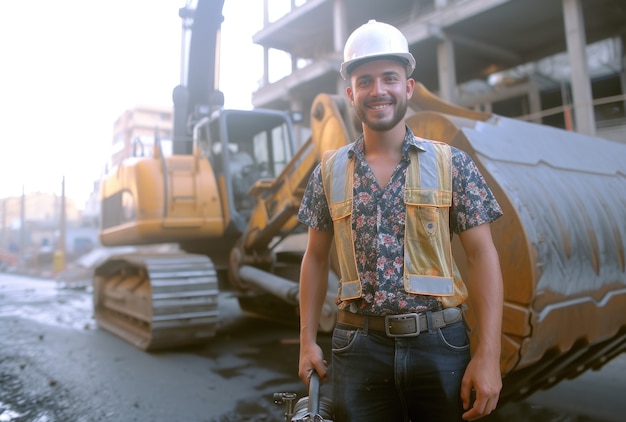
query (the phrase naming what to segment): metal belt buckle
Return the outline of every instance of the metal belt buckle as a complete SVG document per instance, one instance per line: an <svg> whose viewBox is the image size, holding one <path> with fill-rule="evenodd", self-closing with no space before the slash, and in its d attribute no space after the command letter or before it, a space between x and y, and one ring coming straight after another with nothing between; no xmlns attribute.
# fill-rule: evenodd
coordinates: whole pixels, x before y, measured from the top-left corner
<svg viewBox="0 0 626 422"><path fill-rule="evenodd" d="M385 331L387 336L392 337L407 337L418 336L420 333L419 314L415 313L406 313L408 314L394 315L385 315Z"/></svg>

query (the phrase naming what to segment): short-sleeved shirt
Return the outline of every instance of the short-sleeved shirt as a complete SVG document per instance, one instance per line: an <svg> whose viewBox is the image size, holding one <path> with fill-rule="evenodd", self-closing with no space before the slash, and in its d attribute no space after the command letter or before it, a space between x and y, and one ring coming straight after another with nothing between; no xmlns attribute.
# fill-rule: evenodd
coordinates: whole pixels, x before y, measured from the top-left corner
<svg viewBox="0 0 626 422"><path fill-rule="evenodd" d="M409 163L409 148L418 148L419 141L407 126L401 160L395 169L387 186L380 187L373 172L365 160L363 135L351 145L349 156L355 158L354 174L352 226L357 266L363 286L362 298L339 303L339 309L349 308L353 312L371 315L382 315L441 310L441 302L434 296L408 294L404 289L402 278L404 270L404 224L406 212L403 193L406 173ZM452 146L452 205L450 209L450 233L458 233L476 226L493 221L503 215L500 207L476 165L468 154ZM321 179L321 168L319 164L310 177L298 214L298 219L307 226L320 231L333 231L333 226Z"/></svg>

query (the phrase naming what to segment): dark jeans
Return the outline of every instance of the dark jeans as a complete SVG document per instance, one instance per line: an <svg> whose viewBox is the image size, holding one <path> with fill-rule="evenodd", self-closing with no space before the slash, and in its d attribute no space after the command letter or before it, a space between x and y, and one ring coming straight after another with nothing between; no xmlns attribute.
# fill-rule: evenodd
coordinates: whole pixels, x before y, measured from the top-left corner
<svg viewBox="0 0 626 422"><path fill-rule="evenodd" d="M334 331L332 341L332 361L334 422L414 422L431 421L435 422L460 421L463 411L460 396L460 385L464 371L470 359L469 341L463 321L459 321L443 328L420 333L417 337L391 338L384 333L372 330L358 329L338 324Z"/></svg>

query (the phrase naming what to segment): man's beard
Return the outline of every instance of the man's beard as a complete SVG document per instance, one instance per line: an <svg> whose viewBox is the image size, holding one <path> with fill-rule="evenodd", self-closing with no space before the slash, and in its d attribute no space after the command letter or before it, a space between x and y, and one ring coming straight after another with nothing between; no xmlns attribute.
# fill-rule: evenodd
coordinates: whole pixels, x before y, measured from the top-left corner
<svg viewBox="0 0 626 422"><path fill-rule="evenodd" d="M404 119L407 109L408 104L406 100L397 101L394 97L392 104L395 107L392 115L389 119L381 120L373 120L367 117L366 109L367 105L361 106L355 106L355 111L360 121L371 130L382 132L389 130L395 127L398 123Z"/></svg>

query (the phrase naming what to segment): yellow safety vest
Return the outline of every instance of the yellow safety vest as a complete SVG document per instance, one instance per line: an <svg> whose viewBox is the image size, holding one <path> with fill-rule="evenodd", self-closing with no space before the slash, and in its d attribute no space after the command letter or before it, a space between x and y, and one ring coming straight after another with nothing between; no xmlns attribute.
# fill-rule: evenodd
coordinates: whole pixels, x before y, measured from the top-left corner
<svg viewBox="0 0 626 422"><path fill-rule="evenodd" d="M403 285L407 293L438 296L444 307L459 306L467 297L467 289L461 278L453 259L449 226L449 212L452 201L452 180L451 149L448 144L432 141L423 141L419 144L425 151L419 153L412 147L410 151L410 164L407 169L404 196L406 211L404 248L404 264ZM332 220L340 270L340 300L356 299L362 297L362 286L357 267L352 229L354 157L348 158L349 144L339 149L324 154L321 167L323 185Z"/></svg>

